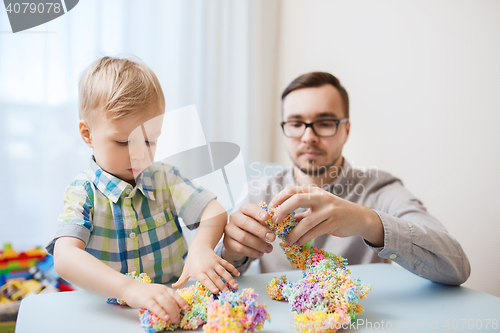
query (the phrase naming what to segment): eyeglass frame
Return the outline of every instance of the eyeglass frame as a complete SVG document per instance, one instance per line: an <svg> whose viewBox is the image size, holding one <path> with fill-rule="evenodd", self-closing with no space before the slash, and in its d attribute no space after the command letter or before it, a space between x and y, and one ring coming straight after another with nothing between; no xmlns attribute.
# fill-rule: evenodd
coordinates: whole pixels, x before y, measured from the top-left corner
<svg viewBox="0 0 500 333"><path fill-rule="evenodd" d="M284 121L280 123L281 126L285 137L292 138L299 138L303 136L307 129L308 128L310 127L315 135L319 137L331 137L335 136L338 131L338 128L341 123L347 123L349 120L349 118L344 118L340 119L321 119L308 123L302 121L296 120L288 121ZM318 135L315 130L313 126L313 124L318 123L316 122L321 122L324 121L331 121L335 122L336 126L335 134L326 136ZM305 125L305 127L303 132L300 136L294 137L296 136L289 136L285 134L285 130L284 127L286 123L301 123Z"/></svg>

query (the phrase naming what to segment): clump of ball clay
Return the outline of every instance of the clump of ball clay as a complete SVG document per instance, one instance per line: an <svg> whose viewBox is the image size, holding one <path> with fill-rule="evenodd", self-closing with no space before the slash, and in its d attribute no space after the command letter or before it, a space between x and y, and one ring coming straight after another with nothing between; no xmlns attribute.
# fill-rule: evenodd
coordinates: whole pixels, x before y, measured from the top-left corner
<svg viewBox="0 0 500 333"><path fill-rule="evenodd" d="M303 277L295 282L287 281L286 276L276 277L271 280L267 286L267 290L270 297L276 300L283 300L288 301L294 318L296 329L302 333L311 332L335 332L344 325L348 325L356 316L362 314L364 308L358 303L362 299L366 299L369 291L373 288L368 284L363 283L350 277L346 259L339 256L311 246L309 243L303 246L287 244L285 240L288 234L298 224L294 219L295 212L290 214L282 221L274 224L271 220L276 208L271 209L262 201L260 206L269 212L270 217L267 222L271 230L273 230L282 241L280 245L285 252L287 258L293 266L303 271Z"/></svg>
<svg viewBox="0 0 500 333"><path fill-rule="evenodd" d="M187 303L189 307L187 311L181 310L180 315L181 319L178 324L163 320L155 314L146 309L140 309L139 314L141 326L146 333L155 333L161 331L171 331L179 328L189 330L195 330L204 323L204 333L223 333L252 332L262 329L265 320L269 320L270 316L266 309L266 305L257 303L257 295L252 288L247 288L240 291L224 281L230 291L221 291L219 295L215 295L198 281L194 285L183 288L176 291ZM151 279L144 273L138 274L134 271L125 275L144 283L151 283ZM108 298L107 302L112 304L127 305L123 299Z"/></svg>
<svg viewBox="0 0 500 333"><path fill-rule="evenodd" d="M303 246L299 246L295 244L288 244L285 240L288 235L298 223L294 220L295 212L288 214L285 219L277 223L273 223L271 219L277 207L272 209L268 207L266 203L262 202L260 204L261 208L267 210L269 214L269 219L266 221L270 228L282 241L279 245L285 253L288 260L292 265L292 266L305 272L307 263L310 258L314 263L326 257L336 262L337 266L345 267L347 264L347 260L342 257L311 246L309 242Z"/></svg>
<svg viewBox="0 0 500 333"><path fill-rule="evenodd" d="M204 327L204 333L221 333L252 332L256 330L261 330L265 321L270 319L270 316L266 309L266 305L257 303L257 295L252 288L246 288L241 291L233 292L221 292L219 296L214 295L208 300L207 323Z"/></svg>
<svg viewBox="0 0 500 333"><path fill-rule="evenodd" d="M284 285L286 285L287 281L287 277L284 275L280 277L273 277L266 287L268 295L273 299L278 301L283 300L288 300L283 296L282 292Z"/></svg>
<svg viewBox="0 0 500 333"><path fill-rule="evenodd" d="M207 307L209 298L213 295L209 290L198 281L197 280L196 284L188 287L177 290L178 294L185 299L188 304L189 308L187 311L182 310L180 313L181 319L179 323L175 324L170 321L166 321L160 318L155 314L145 309L139 309L139 315L142 327L146 333L153 333L165 330L173 330L178 328L190 330L195 330L200 326L207 322ZM230 288L229 284L225 284Z"/></svg>

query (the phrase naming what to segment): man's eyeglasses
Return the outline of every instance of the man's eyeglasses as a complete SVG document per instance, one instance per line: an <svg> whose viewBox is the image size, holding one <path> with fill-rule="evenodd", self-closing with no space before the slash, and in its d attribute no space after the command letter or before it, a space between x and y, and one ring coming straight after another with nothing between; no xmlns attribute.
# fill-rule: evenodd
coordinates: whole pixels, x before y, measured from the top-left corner
<svg viewBox="0 0 500 333"><path fill-rule="evenodd" d="M282 122L281 125L284 135L291 138L297 138L302 137L308 127L311 127L315 135L319 137L331 137L336 135L338 128L339 124L346 123L350 120L347 118L342 118L344 119L336 120L332 119L318 120L310 123L306 123L301 121L290 121Z"/></svg>

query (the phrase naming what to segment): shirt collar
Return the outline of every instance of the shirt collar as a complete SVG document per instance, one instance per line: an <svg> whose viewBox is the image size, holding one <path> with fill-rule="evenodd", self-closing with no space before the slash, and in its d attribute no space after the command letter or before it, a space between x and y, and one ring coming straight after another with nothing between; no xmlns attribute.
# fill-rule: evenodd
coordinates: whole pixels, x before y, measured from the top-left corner
<svg viewBox="0 0 500 333"><path fill-rule="evenodd" d="M151 169L151 167L149 167L142 172L141 173L136 180L136 187L141 191L144 196L151 200L155 201L154 193L153 188L153 177Z"/></svg>
<svg viewBox="0 0 500 333"><path fill-rule="evenodd" d="M87 173L93 183L106 197L114 203L116 203L124 191L132 185L110 174L97 165L93 156L90 160ZM136 186L142 193L146 197L151 200L155 200L153 192L150 169L148 168L139 175L136 181Z"/></svg>

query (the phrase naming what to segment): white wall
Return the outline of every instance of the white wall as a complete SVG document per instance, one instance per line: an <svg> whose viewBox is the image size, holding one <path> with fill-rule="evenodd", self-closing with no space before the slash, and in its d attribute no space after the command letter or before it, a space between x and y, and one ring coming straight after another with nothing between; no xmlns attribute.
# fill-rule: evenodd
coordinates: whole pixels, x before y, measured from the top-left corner
<svg viewBox="0 0 500 333"><path fill-rule="evenodd" d="M281 9L281 32L277 90L282 91L291 80L303 73L317 70L330 72L340 78L350 95L352 131L344 151L345 155L354 165L376 166L403 179L405 184L447 228L461 243L472 264L472 274L466 286L500 296L500 243L498 239L500 232L500 173L500 133L497 129L500 122L500 1L421 1L352 1L310 0L306 1L283 1ZM289 162L282 146L277 148L275 162Z"/></svg>

